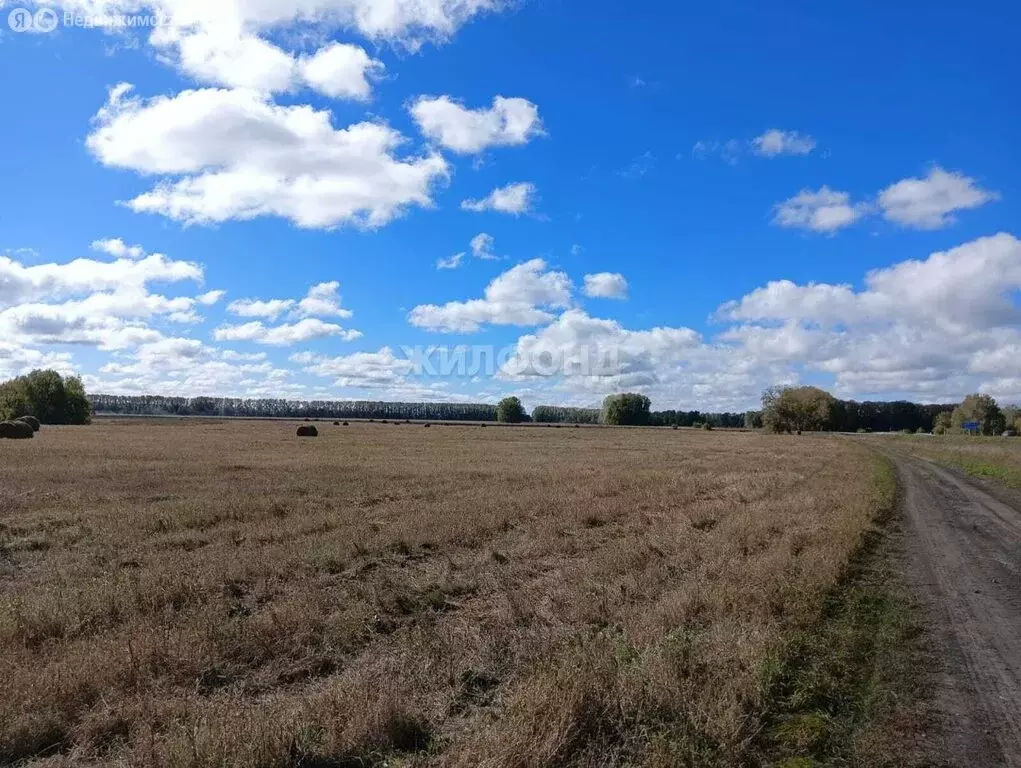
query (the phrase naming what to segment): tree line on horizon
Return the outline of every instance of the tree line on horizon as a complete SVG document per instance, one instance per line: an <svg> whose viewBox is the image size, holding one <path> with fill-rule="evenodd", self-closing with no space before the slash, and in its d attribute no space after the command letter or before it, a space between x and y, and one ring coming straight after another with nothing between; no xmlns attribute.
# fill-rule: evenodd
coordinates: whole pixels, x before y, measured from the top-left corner
<svg viewBox="0 0 1021 768"><path fill-rule="evenodd" d="M0 383L0 421L31 415L48 424L84 424L93 414L270 418L375 419L563 424L599 424L668 427L763 428L776 432L811 431L871 432L900 431L947 433L963 431L965 424L976 423L981 434L1000 434L1007 430L1021 430L1021 409L1015 406L1000 407L990 395L970 394L962 403L920 404L904 401L856 401L839 399L818 387L773 387L764 391L761 409L742 413L673 410L653 411L648 396L631 392L607 395L601 409L538 405L529 415L517 397L507 397L498 404L365 401L290 400L275 398L168 397L152 395L86 395L80 377L63 377L53 370L40 370Z"/></svg>
<svg viewBox="0 0 1021 768"><path fill-rule="evenodd" d="M760 426L775 432L827 431L842 432L931 432L937 434L964 432L966 424L976 424L978 433L984 435L999 435L1008 430L1021 430L1021 410L1016 406L1007 406L1001 409L991 396L979 393L968 395L961 403L941 404L917 404L906 401L868 402L844 401L817 387L778 387L765 390L762 399L762 411L747 413L746 426Z"/></svg>
<svg viewBox="0 0 1021 768"><path fill-rule="evenodd" d="M291 400L275 398L218 398L203 396L190 398L149 395L115 395L98 394L89 396L96 413L112 415L202 416L208 417L357 419L483 421L497 422L497 406L492 404L364 401Z"/></svg>
<svg viewBox="0 0 1021 768"><path fill-rule="evenodd" d="M744 422L744 413L704 413L696 410L652 412L647 396L627 393L608 397L602 409L539 405L529 415L516 397L506 398L498 404L365 401L336 401L197 397L191 398L150 395L119 395L97 394L88 397L96 414L135 416L189 416L263 418L377 419L524 423L573 424L621 424L641 426L701 426L706 423L719 427L741 427Z"/></svg>

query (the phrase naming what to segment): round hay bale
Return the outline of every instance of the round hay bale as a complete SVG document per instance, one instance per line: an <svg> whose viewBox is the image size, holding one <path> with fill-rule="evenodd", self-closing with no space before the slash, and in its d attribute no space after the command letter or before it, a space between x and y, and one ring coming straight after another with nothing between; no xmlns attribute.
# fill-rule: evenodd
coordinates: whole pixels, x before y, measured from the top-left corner
<svg viewBox="0 0 1021 768"><path fill-rule="evenodd" d="M298 427L296 433L298 437L318 437L318 431L316 427L312 425L303 425Z"/></svg>
<svg viewBox="0 0 1021 768"><path fill-rule="evenodd" d="M14 420L17 421L22 422L30 425L35 433L40 430L41 424L39 420L35 417L30 415L25 415Z"/></svg>
<svg viewBox="0 0 1021 768"><path fill-rule="evenodd" d="M30 424L23 421L14 421L10 422L0 422L0 439L30 439L34 437L35 431Z"/></svg>
<svg viewBox="0 0 1021 768"><path fill-rule="evenodd" d="M342 425L346 427L349 426L349 422L345 421L344 421Z"/></svg>
<svg viewBox="0 0 1021 768"><path fill-rule="evenodd" d="M340 424L340 422L338 421L334 421L333 424L335 426L339 426Z"/></svg>
<svg viewBox="0 0 1021 768"><path fill-rule="evenodd" d="M431 425L430 423L426 423L423 425L425 428L429 428Z"/></svg>

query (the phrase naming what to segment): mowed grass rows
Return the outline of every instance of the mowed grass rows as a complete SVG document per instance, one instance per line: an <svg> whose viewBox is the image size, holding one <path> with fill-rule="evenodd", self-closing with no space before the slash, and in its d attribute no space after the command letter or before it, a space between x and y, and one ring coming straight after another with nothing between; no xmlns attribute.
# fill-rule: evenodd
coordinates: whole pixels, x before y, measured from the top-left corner
<svg viewBox="0 0 1021 768"><path fill-rule="evenodd" d="M64 764L295 766L402 765L499 766L732 764L749 760L765 706L768 673L789 634L811 624L879 504L866 448L840 439L663 430L493 428L367 424L321 428L319 439L299 440L291 423L105 419L90 428L45 428L34 442L0 444L0 761Z"/></svg>

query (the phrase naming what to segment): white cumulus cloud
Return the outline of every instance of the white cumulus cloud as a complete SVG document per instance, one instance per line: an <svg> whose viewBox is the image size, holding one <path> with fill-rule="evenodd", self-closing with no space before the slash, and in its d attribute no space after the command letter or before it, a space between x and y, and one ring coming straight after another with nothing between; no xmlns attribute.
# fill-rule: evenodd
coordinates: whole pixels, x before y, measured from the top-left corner
<svg viewBox="0 0 1021 768"><path fill-rule="evenodd" d="M332 42L311 54L297 54L286 51L273 43L230 25L212 25L184 28L171 24L157 29L149 39L159 50L163 59L170 61L181 71L196 81L203 84L255 90L264 93L292 92L307 86L329 97L366 101L371 97L372 82L381 76L385 68L382 62L372 58L358 45Z"/></svg>
<svg viewBox="0 0 1021 768"><path fill-rule="evenodd" d="M571 304L572 284L566 273L548 270L544 259L534 259L509 269L496 278L485 289L484 298L465 301L453 301L443 305L418 305L409 314L409 322L413 325L435 331L454 333L475 333L485 325L538 325L551 321L554 316L549 310L566 308Z"/></svg>
<svg viewBox="0 0 1021 768"><path fill-rule="evenodd" d="M495 246L495 238L487 233L478 233L470 242L470 246L474 257L483 260L494 260L499 259L494 250Z"/></svg>
<svg viewBox="0 0 1021 768"><path fill-rule="evenodd" d="M467 199L461 202L462 209L474 212L480 212L491 211L518 215L531 211L535 203L537 192L535 185L527 182L518 182L494 189L489 195L481 199Z"/></svg>
<svg viewBox="0 0 1021 768"><path fill-rule="evenodd" d="M248 299L241 299L231 302L227 307L229 312L241 317L255 317L275 320L282 314L290 310L295 303L293 299L272 299L268 300Z"/></svg>
<svg viewBox="0 0 1021 768"><path fill-rule="evenodd" d="M728 341L741 343L750 360L780 361L833 375L836 391L845 396L909 396L928 401L952 399L987 386L976 374L995 373L1008 378L1021 374L1021 360L1001 354L1021 342L1021 311L1016 296L1021 287L1021 241L1009 233L976 239L922 260L905 260L865 275L865 289L857 292L851 286L813 283L799 285L787 280L775 281L719 308L718 318L742 322L723 334Z"/></svg>
<svg viewBox="0 0 1021 768"><path fill-rule="evenodd" d="M130 246L126 245L122 239L118 238L110 238L93 241L91 245L91 249L119 258L132 258L136 259L144 256L146 251L140 246L136 245Z"/></svg>
<svg viewBox="0 0 1021 768"><path fill-rule="evenodd" d="M228 305L228 311L240 317L254 317L275 320L285 313L290 313L293 318L318 317L332 317L349 318L354 313L342 307L339 292L339 282L331 281L313 285L303 299L243 299L237 300Z"/></svg>
<svg viewBox="0 0 1021 768"><path fill-rule="evenodd" d="M385 68L381 62L372 58L359 46L334 42L318 51L313 55L299 60L299 69L303 80L320 93L335 98L347 98L364 101L371 97L371 81L381 76Z"/></svg>
<svg viewBox="0 0 1021 768"><path fill-rule="evenodd" d="M625 277L618 273L604 273L588 274L584 276L584 292L586 296L594 298L626 299L628 290L628 283Z"/></svg>
<svg viewBox="0 0 1021 768"><path fill-rule="evenodd" d="M855 223L864 215L865 210L861 204L852 204L849 193L832 190L824 185L817 191L803 190L793 197L775 206L773 222L780 226L804 229L824 233L831 233Z"/></svg>
<svg viewBox="0 0 1021 768"><path fill-rule="evenodd" d="M64 374L74 374L75 370L71 364L71 355L65 352L46 352L6 341L0 340L0 380L4 380L28 373L33 370L44 369L52 369Z"/></svg>
<svg viewBox="0 0 1021 768"><path fill-rule="evenodd" d="M389 347L383 347L377 352L359 352L344 356L331 357L306 353L299 353L291 357L292 362L298 363L305 371L314 375L332 379L336 387L389 387L401 385L414 369L414 364L410 359L397 357Z"/></svg>
<svg viewBox="0 0 1021 768"><path fill-rule="evenodd" d="M305 228L326 228L348 225L370 228L384 225L411 206L432 206L431 188L449 177L448 163L438 154L399 157L396 153L405 141L401 134L384 124L363 122L339 130L333 127L331 113L306 106L278 106L254 90L201 89L147 99L133 97L131 86L123 84L112 89L107 103L96 116L86 145L103 164L163 178L153 188L126 203L135 211L157 213L186 223L205 223L270 216L283 217Z"/></svg>
<svg viewBox="0 0 1021 768"><path fill-rule="evenodd" d="M239 325L225 325L216 329L212 335L216 341L244 341L273 346L285 346L327 337L337 337L345 341L354 341L363 335L357 330L346 330L340 326L322 321L316 318L307 318L294 323L268 327L259 320Z"/></svg>
<svg viewBox="0 0 1021 768"><path fill-rule="evenodd" d="M375 64L366 65L366 56L334 60L305 72L307 62L298 52L288 51L267 39L269 32L291 32L290 38L301 40L303 33L311 29L324 36L346 28L374 41L388 41L416 51L424 42L445 43L464 24L480 13L498 11L506 4L504 0L292 0L219 0L215 3L192 0L56 0L50 4L69 12L87 15L96 22L142 12L160 16L164 22L154 27L147 40L161 59L201 82L274 91L289 90L303 81L329 95L340 86L340 95L362 98L362 75ZM131 34L111 25L107 32Z"/></svg>
<svg viewBox="0 0 1021 768"><path fill-rule="evenodd" d="M750 140L732 138L725 141L715 140L700 140L695 143L692 150L693 157L703 159L713 156L718 156L730 165L736 165L740 159L750 153L761 157L772 158L784 155L808 155L816 148L817 142L812 136L795 131L789 131L773 128Z"/></svg>
<svg viewBox="0 0 1021 768"><path fill-rule="evenodd" d="M494 146L512 146L525 144L532 138L543 133L543 128L536 105L522 98L495 97L490 108L472 110L446 96L433 97L425 96L418 98L410 107L411 114L424 136L452 151L463 154L475 154Z"/></svg>
<svg viewBox="0 0 1021 768"><path fill-rule="evenodd" d="M893 184L880 192L878 200L883 216L888 220L904 226L922 229L937 229L953 224L953 212L976 208L998 198L998 194L982 189L974 180L959 173L948 172L939 167L933 167L925 178L908 178Z"/></svg>
<svg viewBox="0 0 1021 768"><path fill-rule="evenodd" d="M770 157L781 155L805 155L811 153L816 147L816 140L808 135L803 135L796 131L785 131L773 128L752 140L752 144L756 153L763 156Z"/></svg>
<svg viewBox="0 0 1021 768"><path fill-rule="evenodd" d="M570 309L537 333L524 336L518 340L514 353L503 368L502 375L511 378L530 378L567 377L579 388L607 392L624 387L640 388L651 385L669 375L670 367L691 356L700 343L699 334L691 329L662 327L638 331L626 329L616 320L595 318L578 309Z"/></svg>
<svg viewBox="0 0 1021 768"><path fill-rule="evenodd" d="M462 264L465 256L465 252L458 252L447 258L441 258L437 260L436 265L437 269L458 269Z"/></svg>
<svg viewBox="0 0 1021 768"><path fill-rule="evenodd" d="M143 257L139 246L126 247L120 241L108 240L95 248L100 251L122 253L123 257L108 261L83 258L64 263L46 263L29 266L7 256L0 256L0 338L21 344L73 344L94 346L104 349L120 349L159 338L160 333L148 324L156 318L173 323L195 323L201 319L197 311L200 306L209 306L220 298L220 291L211 291L195 296L167 296L149 291L151 285L157 283L201 282L204 276L202 268L194 263L172 260L159 253Z"/></svg>

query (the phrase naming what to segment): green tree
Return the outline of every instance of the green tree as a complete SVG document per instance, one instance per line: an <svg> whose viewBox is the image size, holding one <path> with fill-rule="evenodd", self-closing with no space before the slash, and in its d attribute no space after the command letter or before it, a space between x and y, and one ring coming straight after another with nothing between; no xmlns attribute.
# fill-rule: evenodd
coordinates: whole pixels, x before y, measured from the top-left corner
<svg viewBox="0 0 1021 768"><path fill-rule="evenodd" d="M832 430L837 402L833 396L821 389L809 386L799 387L776 386L766 390L762 395L763 417L763 424L773 432L812 431Z"/></svg>
<svg viewBox="0 0 1021 768"><path fill-rule="evenodd" d="M949 433L953 427L952 417L950 412L941 412L936 417L934 422L933 431L934 434L941 435Z"/></svg>
<svg viewBox="0 0 1021 768"><path fill-rule="evenodd" d="M66 392L64 383L60 374L52 370L38 370L32 372L25 377L27 390L31 409L31 414L46 424L59 424L66 423Z"/></svg>
<svg viewBox="0 0 1021 768"><path fill-rule="evenodd" d="M744 416L744 425L746 429L759 429L763 427L763 415L761 411L747 411Z"/></svg>
<svg viewBox="0 0 1021 768"><path fill-rule="evenodd" d="M1003 407L1002 409L1006 424L1007 429L1021 430L1021 409L1016 404Z"/></svg>
<svg viewBox="0 0 1021 768"><path fill-rule="evenodd" d="M952 412L952 423L954 428L961 429L965 423L974 422L979 423L979 432L983 435L1000 435L1006 428L1006 421L1003 413L991 396L977 393L967 396L961 404Z"/></svg>
<svg viewBox="0 0 1021 768"><path fill-rule="evenodd" d="M65 381L58 372L51 370L37 370L28 374L0 384L0 419L11 419L27 415L35 416L41 422L47 424L86 424L91 418L91 407L80 378L70 377Z"/></svg>
<svg viewBox="0 0 1021 768"><path fill-rule="evenodd" d="M524 421L526 417L526 413L519 398L513 396L502 399L497 407L497 421L503 423L520 423Z"/></svg>
<svg viewBox="0 0 1021 768"><path fill-rule="evenodd" d="M66 424L80 425L90 423L92 414L91 405L88 399L81 378L76 376L70 376L64 380L66 399Z"/></svg>
<svg viewBox="0 0 1021 768"><path fill-rule="evenodd" d="M0 384L0 420L8 421L31 413L27 387L23 376Z"/></svg>
<svg viewBox="0 0 1021 768"><path fill-rule="evenodd" d="M640 426L648 423L650 414L651 400L645 395L629 393L606 396L601 415L601 422L610 425L623 425Z"/></svg>

